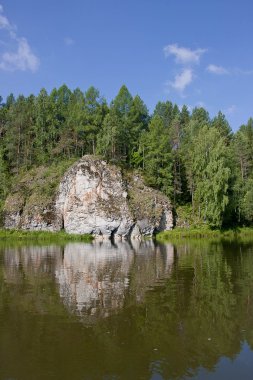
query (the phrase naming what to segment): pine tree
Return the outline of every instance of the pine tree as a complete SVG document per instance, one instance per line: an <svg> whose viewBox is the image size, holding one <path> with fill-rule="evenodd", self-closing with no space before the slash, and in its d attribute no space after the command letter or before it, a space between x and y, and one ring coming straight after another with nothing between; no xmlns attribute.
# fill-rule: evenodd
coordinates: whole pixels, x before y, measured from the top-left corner
<svg viewBox="0 0 253 380"><path fill-rule="evenodd" d="M217 116L212 119L211 125L218 130L222 137L223 136L225 139L227 144L229 144L231 140L232 136L232 131L227 120L226 119L224 113L223 115L221 111L219 111Z"/></svg>
<svg viewBox="0 0 253 380"><path fill-rule="evenodd" d="M112 161L116 163L121 163L125 161L124 150L124 130L120 127L122 126L120 117L119 116L115 109L111 109L109 113L106 116L103 123L102 128L98 136L97 147L97 153L100 154L108 160Z"/></svg>
<svg viewBox="0 0 253 380"><path fill-rule="evenodd" d="M135 166L135 160L134 158L139 148L140 139L143 132L147 130L149 119L148 111L146 106L139 96L135 96L131 104L128 116L126 121L128 125L127 129L128 131L128 154L127 161L131 166Z"/></svg>
<svg viewBox="0 0 253 380"><path fill-rule="evenodd" d="M173 191L172 166L172 156L168 133L164 127L164 124L162 118L158 116L154 116L150 122L148 131L143 135L142 147L143 149L143 164L145 176L147 183L151 186L158 188L170 197Z"/></svg>
<svg viewBox="0 0 253 380"><path fill-rule="evenodd" d="M96 153L97 136L102 127L102 124L105 116L108 111L107 105L105 100L100 95L98 90L91 86L85 93L83 115L83 130L85 142L85 153L94 154Z"/></svg>

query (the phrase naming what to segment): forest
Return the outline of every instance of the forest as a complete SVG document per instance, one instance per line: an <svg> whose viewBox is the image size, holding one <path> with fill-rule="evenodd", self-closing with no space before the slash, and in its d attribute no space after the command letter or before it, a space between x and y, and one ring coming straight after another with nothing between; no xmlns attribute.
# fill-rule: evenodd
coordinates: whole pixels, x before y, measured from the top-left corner
<svg viewBox="0 0 253 380"><path fill-rule="evenodd" d="M72 91L65 85L48 93L44 88L37 96L31 95L27 97L21 95L16 98L11 93L4 102L0 98L0 210L9 191L15 187L15 178L34 168L42 166L49 167L54 164L81 157L86 154L97 154L112 163L120 166L123 172L137 170L141 172L149 186L159 189L170 198L175 209L182 207L191 214L196 224L205 224L213 228L230 227L253 224L253 119L251 118L234 133L221 111L212 119L204 108L195 108L190 112L186 106L180 107L168 101L159 101L151 115L139 95L132 96L124 84L109 105L96 88L91 87L84 93L78 88Z"/></svg>

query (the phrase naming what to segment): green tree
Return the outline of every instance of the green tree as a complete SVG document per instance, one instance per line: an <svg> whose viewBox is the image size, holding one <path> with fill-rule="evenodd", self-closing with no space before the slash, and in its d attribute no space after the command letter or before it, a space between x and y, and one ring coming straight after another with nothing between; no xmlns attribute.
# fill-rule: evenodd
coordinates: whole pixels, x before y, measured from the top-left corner
<svg viewBox="0 0 253 380"><path fill-rule="evenodd" d="M163 120L164 126L165 128L169 128L170 125L174 117L173 106L173 105L170 101L162 102L159 101L156 106L154 112L153 116L158 116Z"/></svg>
<svg viewBox="0 0 253 380"><path fill-rule="evenodd" d="M120 163L125 160L124 151L124 130L120 129L121 124L121 120L118 114L115 109L111 109L109 113L106 116L103 123L102 128L98 136L97 149L97 153L100 154L108 160L112 161L116 163Z"/></svg>
<svg viewBox="0 0 253 380"><path fill-rule="evenodd" d="M131 152L131 129L132 125L130 122L130 111L133 103L133 99L125 84L120 88L119 92L115 98L111 103L110 109L104 120L102 128L98 136L98 143L97 152L104 155L108 159L112 160L117 163L126 164L129 160Z"/></svg>
<svg viewBox="0 0 253 380"><path fill-rule="evenodd" d="M133 98L129 91L125 85L124 85L120 88L119 92L112 102L112 108L124 119L126 119L130 111L130 110L132 103Z"/></svg>
<svg viewBox="0 0 253 380"><path fill-rule="evenodd" d="M216 128L225 139L227 144L229 144L231 140L232 136L232 131L230 126L224 115L221 111L219 111L217 116L212 119L211 125Z"/></svg>
<svg viewBox="0 0 253 380"><path fill-rule="evenodd" d="M8 190L8 173L6 161L5 162L3 148L4 147L0 146L0 210L1 208L1 203L5 198L7 194Z"/></svg>
<svg viewBox="0 0 253 380"><path fill-rule="evenodd" d="M139 145L142 133L147 130L149 119L148 111L146 106L139 96L137 94L133 99L129 112L127 121L128 127L128 144L129 142L128 151L128 161L131 167L135 165L135 159L136 153L139 149Z"/></svg>
<svg viewBox="0 0 253 380"><path fill-rule="evenodd" d="M28 168L31 164L32 138L32 129L34 122L34 95L26 98L21 94L17 99L15 103L12 104L8 110L6 118L5 146L6 154L10 164L10 168L15 172L19 172L22 166Z"/></svg>
<svg viewBox="0 0 253 380"><path fill-rule="evenodd" d="M97 136L102 127L102 124L105 116L108 111L107 105L105 99L101 97L99 91L93 87L90 87L85 94L83 114L83 127L82 131L84 135L84 138L86 146L86 153L95 154L97 141Z"/></svg>
<svg viewBox="0 0 253 380"><path fill-rule="evenodd" d="M228 186L231 173L228 162L228 151L225 140L215 128L209 128L205 125L199 132L195 139L192 151L192 169L194 185L193 202L194 209L198 212L199 217L208 222L215 227L219 227L222 225L223 217L228 201Z"/></svg>
<svg viewBox="0 0 253 380"><path fill-rule="evenodd" d="M234 179L232 191L233 201L233 206L235 210L238 222L241 223L252 223L253 221L252 213L251 209L252 205L252 193L251 189L253 178L253 120L249 119L248 123L246 125L242 125L233 137L232 146L232 154L234 165Z"/></svg>
<svg viewBox="0 0 253 380"><path fill-rule="evenodd" d="M241 202L241 207L242 215L245 221L249 223L252 223L253 221L253 179L251 178L247 180L244 186L244 195Z"/></svg>
<svg viewBox="0 0 253 380"><path fill-rule="evenodd" d="M150 122L148 131L143 135L143 140L141 145L143 152L143 163L145 176L147 183L151 186L158 188L170 197L173 191L172 162L172 154L170 145L169 140L168 132L165 128L162 118L159 116L154 116Z"/></svg>
<svg viewBox="0 0 253 380"><path fill-rule="evenodd" d="M35 101L35 121L33 130L34 136L34 156L36 164L44 164L50 160L52 160L52 153L59 153L53 150L58 142L60 134L60 121L58 109L54 95L54 89L49 96L46 90L42 89L37 97Z"/></svg>

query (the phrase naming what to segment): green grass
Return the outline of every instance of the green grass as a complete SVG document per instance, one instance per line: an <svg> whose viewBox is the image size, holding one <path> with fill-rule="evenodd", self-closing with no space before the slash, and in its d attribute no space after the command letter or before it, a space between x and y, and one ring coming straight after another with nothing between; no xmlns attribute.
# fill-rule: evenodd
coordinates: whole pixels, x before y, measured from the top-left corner
<svg viewBox="0 0 253 380"><path fill-rule="evenodd" d="M12 230L0 229L0 241L8 241L12 240L21 241L49 242L56 242L58 243L70 241L76 241L90 242L94 239L91 235L85 234L82 235L78 234L69 234L63 231L56 232L40 231L32 231L16 230Z"/></svg>
<svg viewBox="0 0 253 380"><path fill-rule="evenodd" d="M206 226L199 227L181 228L176 228L170 231L166 231L156 234L156 240L162 242L168 241L172 239L185 238L227 238L232 239L244 237L248 237L253 236L253 227L240 227L232 229L223 229L225 230L212 229Z"/></svg>

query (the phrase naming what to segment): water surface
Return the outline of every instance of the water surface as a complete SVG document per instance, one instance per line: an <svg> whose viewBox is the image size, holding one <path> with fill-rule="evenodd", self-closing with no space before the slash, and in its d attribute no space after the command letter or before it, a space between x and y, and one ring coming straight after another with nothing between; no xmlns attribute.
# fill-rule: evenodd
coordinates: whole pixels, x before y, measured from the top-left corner
<svg viewBox="0 0 253 380"><path fill-rule="evenodd" d="M38 246L0 245L0 380L93 379L236 379L253 379L253 242L209 242L204 240L190 241L184 240L177 244L155 245L150 241L131 245L127 243L71 243L64 245Z"/></svg>

